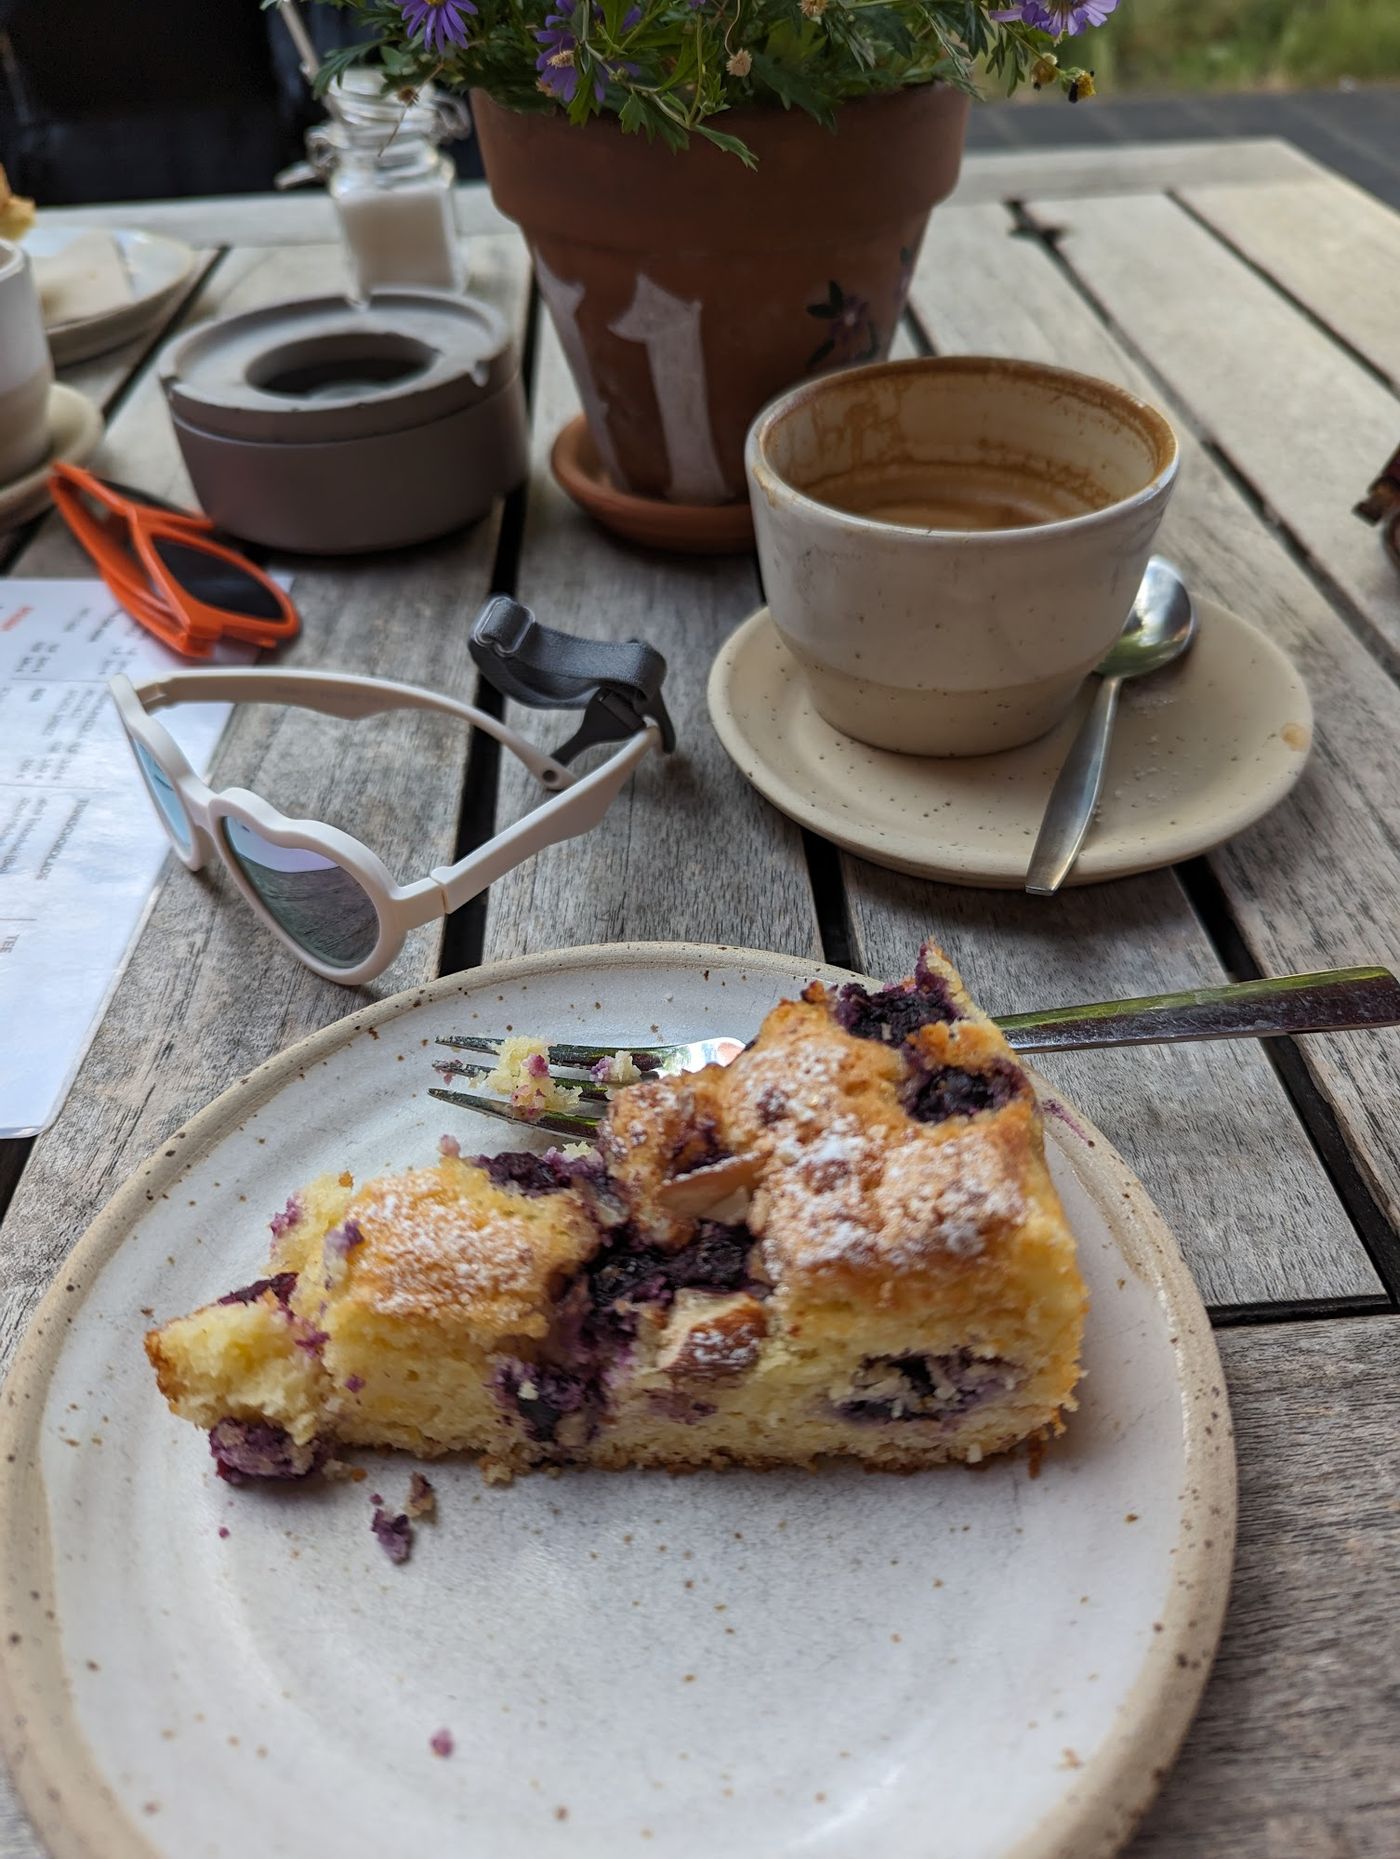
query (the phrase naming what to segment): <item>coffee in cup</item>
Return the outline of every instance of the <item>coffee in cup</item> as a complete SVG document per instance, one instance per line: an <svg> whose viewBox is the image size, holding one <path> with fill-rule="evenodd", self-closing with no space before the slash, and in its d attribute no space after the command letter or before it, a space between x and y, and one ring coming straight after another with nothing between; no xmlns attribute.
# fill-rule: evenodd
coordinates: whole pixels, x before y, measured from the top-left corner
<svg viewBox="0 0 1400 1859"><path fill-rule="evenodd" d="M960 356L879 364L818 378L789 391L760 413L748 436L747 463L759 555L771 617L805 674L818 712L839 731L873 745L912 754L965 755L1013 748L1046 732L1066 713L1082 680L1112 644L1127 617L1175 477L1178 453L1171 426L1157 410L1107 381L1026 362Z"/></svg>

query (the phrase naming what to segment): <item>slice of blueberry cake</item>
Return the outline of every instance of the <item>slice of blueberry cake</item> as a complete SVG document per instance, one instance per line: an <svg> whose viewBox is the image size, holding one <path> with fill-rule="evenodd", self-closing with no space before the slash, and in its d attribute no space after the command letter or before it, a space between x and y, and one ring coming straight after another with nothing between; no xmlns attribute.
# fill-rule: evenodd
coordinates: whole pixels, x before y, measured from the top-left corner
<svg viewBox="0 0 1400 1859"><path fill-rule="evenodd" d="M927 947L912 977L883 991L814 986L769 1014L751 1047L727 1067L633 1084L616 1095L596 1153L457 1157L357 1186L346 1176L314 1182L276 1218L270 1275L148 1335L147 1349L173 1411L207 1429L220 1471L234 1478L307 1476L338 1447L397 1446L422 1454L475 1450L492 1476L550 1463L666 1466L803 1464L836 1453L894 1470L982 1457L1059 1426L1073 1402L1086 1298L1064 1216L1045 1166L1039 1116L1028 1078L939 952Z"/></svg>

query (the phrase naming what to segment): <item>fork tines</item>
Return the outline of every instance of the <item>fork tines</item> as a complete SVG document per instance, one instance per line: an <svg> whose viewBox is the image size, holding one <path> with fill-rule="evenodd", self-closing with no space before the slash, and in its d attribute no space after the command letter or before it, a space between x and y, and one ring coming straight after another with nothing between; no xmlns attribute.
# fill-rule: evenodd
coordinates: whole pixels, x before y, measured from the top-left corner
<svg viewBox="0 0 1400 1859"><path fill-rule="evenodd" d="M577 1069L588 1069L603 1060L611 1059L628 1052L639 1071L648 1072L659 1070L665 1057L656 1051L645 1051L622 1045L560 1043L550 1045L546 1051L549 1063ZM454 1049L498 1055L506 1042L502 1038L471 1035L438 1036L436 1043Z"/></svg>
<svg viewBox="0 0 1400 1859"><path fill-rule="evenodd" d="M480 1078L487 1076L494 1068L489 1064L452 1059L433 1062L433 1069L446 1079L459 1077ZM583 1099L605 1104L610 1100L611 1088L602 1083L567 1077L551 1069L548 1075L558 1082L567 1084L580 1092Z"/></svg>
<svg viewBox="0 0 1400 1859"><path fill-rule="evenodd" d="M575 1113L546 1112L527 1117L505 1100L478 1094L430 1088L428 1095L433 1099L517 1124L523 1124L565 1137L588 1140L596 1135L601 1114L581 1109Z"/></svg>

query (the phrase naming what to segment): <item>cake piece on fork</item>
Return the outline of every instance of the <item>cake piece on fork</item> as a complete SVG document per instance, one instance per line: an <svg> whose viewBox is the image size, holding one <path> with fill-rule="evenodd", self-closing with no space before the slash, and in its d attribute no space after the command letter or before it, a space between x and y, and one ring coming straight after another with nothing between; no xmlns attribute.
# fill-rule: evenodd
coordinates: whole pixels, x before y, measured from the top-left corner
<svg viewBox="0 0 1400 1859"><path fill-rule="evenodd" d="M296 1196L276 1222L270 1276L149 1334L147 1349L174 1412L207 1429L220 1471L235 1478L306 1476L339 1447L400 1447L422 1455L472 1450L493 1476L559 1462L605 1466L807 1465L835 1453L901 1472L952 1459L974 1461L1060 1427L1078 1379L1085 1296L1071 1237L1047 1170L1033 1089L995 1026L975 1008L945 958L928 946L911 977L880 992L815 985L768 1015L755 1042L728 1066L641 1081L616 1092L595 1154L571 1160L556 1151L441 1161L361 1185L327 1177Z"/></svg>

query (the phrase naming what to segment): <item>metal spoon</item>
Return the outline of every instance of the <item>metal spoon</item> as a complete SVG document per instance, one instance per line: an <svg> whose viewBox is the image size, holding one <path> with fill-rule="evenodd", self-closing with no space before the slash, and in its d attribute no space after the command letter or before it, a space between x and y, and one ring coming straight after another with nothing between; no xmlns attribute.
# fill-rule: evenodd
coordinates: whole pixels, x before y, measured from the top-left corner
<svg viewBox="0 0 1400 1859"><path fill-rule="evenodd" d="M1056 778L1030 862L1025 889L1033 895L1054 895L1073 868L1086 839L1101 790L1122 681L1157 671L1187 651L1194 638L1198 624L1190 593L1178 571L1160 555L1151 557L1121 636L1095 670L1101 681L1091 707Z"/></svg>

